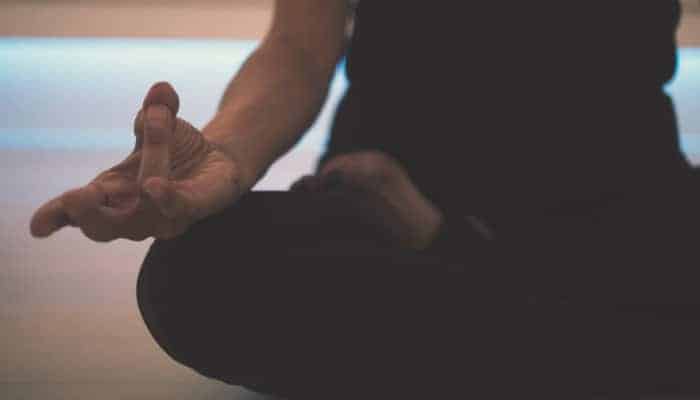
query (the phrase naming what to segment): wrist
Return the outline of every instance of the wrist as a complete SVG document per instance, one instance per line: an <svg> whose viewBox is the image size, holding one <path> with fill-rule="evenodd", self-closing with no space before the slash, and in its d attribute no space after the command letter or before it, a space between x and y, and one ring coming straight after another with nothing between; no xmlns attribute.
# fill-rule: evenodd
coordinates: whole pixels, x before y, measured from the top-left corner
<svg viewBox="0 0 700 400"><path fill-rule="evenodd" d="M214 145L217 149L234 158L229 143L231 139L233 129L232 124L230 124L227 117L219 111L204 127L201 131L206 140Z"/></svg>
<svg viewBox="0 0 700 400"><path fill-rule="evenodd" d="M202 135L210 147L212 152L218 153L232 162L235 166L238 177L238 183L242 192L247 192L256 184L258 176L234 149L232 145L227 140L228 135L224 132L220 130L214 129L211 123L202 131Z"/></svg>

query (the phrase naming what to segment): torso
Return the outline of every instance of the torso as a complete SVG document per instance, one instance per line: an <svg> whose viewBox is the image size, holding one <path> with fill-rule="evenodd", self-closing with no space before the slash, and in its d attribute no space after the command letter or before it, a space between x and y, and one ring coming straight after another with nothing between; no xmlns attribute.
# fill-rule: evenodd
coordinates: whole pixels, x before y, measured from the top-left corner
<svg viewBox="0 0 700 400"><path fill-rule="evenodd" d="M661 176L683 166L684 161L678 149L674 110L662 87L672 77L676 66L675 29L679 18L677 1L553 2L438 2L429 3L365 0L360 3L356 31L348 54L348 75L351 85L336 119L328 154L364 148L377 148L398 157L422 190L442 206L477 215L552 209L565 204L599 200L651 174Z"/></svg>

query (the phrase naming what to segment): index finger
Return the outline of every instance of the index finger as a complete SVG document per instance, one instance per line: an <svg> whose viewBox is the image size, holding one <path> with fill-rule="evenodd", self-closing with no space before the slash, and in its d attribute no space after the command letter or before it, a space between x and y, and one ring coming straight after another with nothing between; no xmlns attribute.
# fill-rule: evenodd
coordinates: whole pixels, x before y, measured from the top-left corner
<svg viewBox="0 0 700 400"><path fill-rule="evenodd" d="M30 225L32 235L36 237L45 237L49 236L56 231L68 225L82 228L96 220L95 215L98 209L98 206L104 203L106 194L95 182L82 187L70 190L42 205L33 215ZM106 221L98 221L103 225L107 225Z"/></svg>
<svg viewBox="0 0 700 400"><path fill-rule="evenodd" d="M49 236L56 231L68 225L72 224L70 219L64 207L63 200L63 196L59 196L42 205L33 215L30 224L30 231L32 236L40 238L48 237Z"/></svg>

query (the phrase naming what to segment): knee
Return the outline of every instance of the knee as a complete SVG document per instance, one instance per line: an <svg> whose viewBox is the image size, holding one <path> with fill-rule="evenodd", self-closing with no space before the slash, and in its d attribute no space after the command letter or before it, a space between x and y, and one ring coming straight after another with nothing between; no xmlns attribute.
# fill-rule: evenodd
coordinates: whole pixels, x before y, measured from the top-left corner
<svg viewBox="0 0 700 400"><path fill-rule="evenodd" d="M187 276L187 253L170 241L160 241L156 240L150 248L141 267L137 283L137 299L140 312L147 328L158 345L174 360L208 377L219 379L221 374L213 366L209 356L205 354L206 348L206 327L199 326L195 318L198 312L206 312L206 310L197 310L198 301L186 301L193 298L196 282L191 282L191 276Z"/></svg>
<svg viewBox="0 0 700 400"><path fill-rule="evenodd" d="M178 278L175 270L180 269L177 260L177 247L169 245L168 241L160 241L156 240L149 250L142 264L137 281L137 302L142 317L148 330L158 345L174 360L191 368L199 369L196 361L195 344L182 328L185 324L188 317L185 312L177 312L186 294L184 285Z"/></svg>
<svg viewBox="0 0 700 400"><path fill-rule="evenodd" d="M255 344L256 336L248 320L248 315L256 310L245 310L245 299L235 299L230 294L230 276L218 275L219 267L202 265L201 257L189 242L176 240L162 241L156 240L150 248L141 267L137 283L137 294L138 306L147 329L161 349L174 360L204 376L231 384L254 388L259 388L265 384L255 350L260 348ZM247 296L241 291L240 296Z"/></svg>

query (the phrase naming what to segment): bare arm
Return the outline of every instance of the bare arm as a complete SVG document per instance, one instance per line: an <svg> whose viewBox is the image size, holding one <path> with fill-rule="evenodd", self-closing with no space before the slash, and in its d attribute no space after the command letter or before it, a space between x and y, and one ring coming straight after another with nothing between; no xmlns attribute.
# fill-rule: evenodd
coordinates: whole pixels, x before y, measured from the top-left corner
<svg viewBox="0 0 700 400"><path fill-rule="evenodd" d="M191 224L227 207L253 186L274 160L288 150L301 136L314 119L323 103L337 60L343 52L346 0L278 0L272 27L261 45L250 57L227 89L217 114L201 133L188 122L177 117L179 98L174 88L166 83L157 83L148 92L134 124L136 144L132 152L124 161L101 173L88 184L69 191L46 202L35 213L30 224L32 235L39 237L47 237L66 226L79 227L87 237L97 241L108 241L120 238L141 240L147 237L172 238L185 232Z"/></svg>
<svg viewBox="0 0 700 400"><path fill-rule="evenodd" d="M277 0L272 26L259 48L251 55L225 91L218 113L202 132L208 140L221 146L224 152L232 158L240 168L243 189L250 189L274 161L292 147L314 120L324 102L336 64L343 51L347 4L347 0Z"/></svg>

